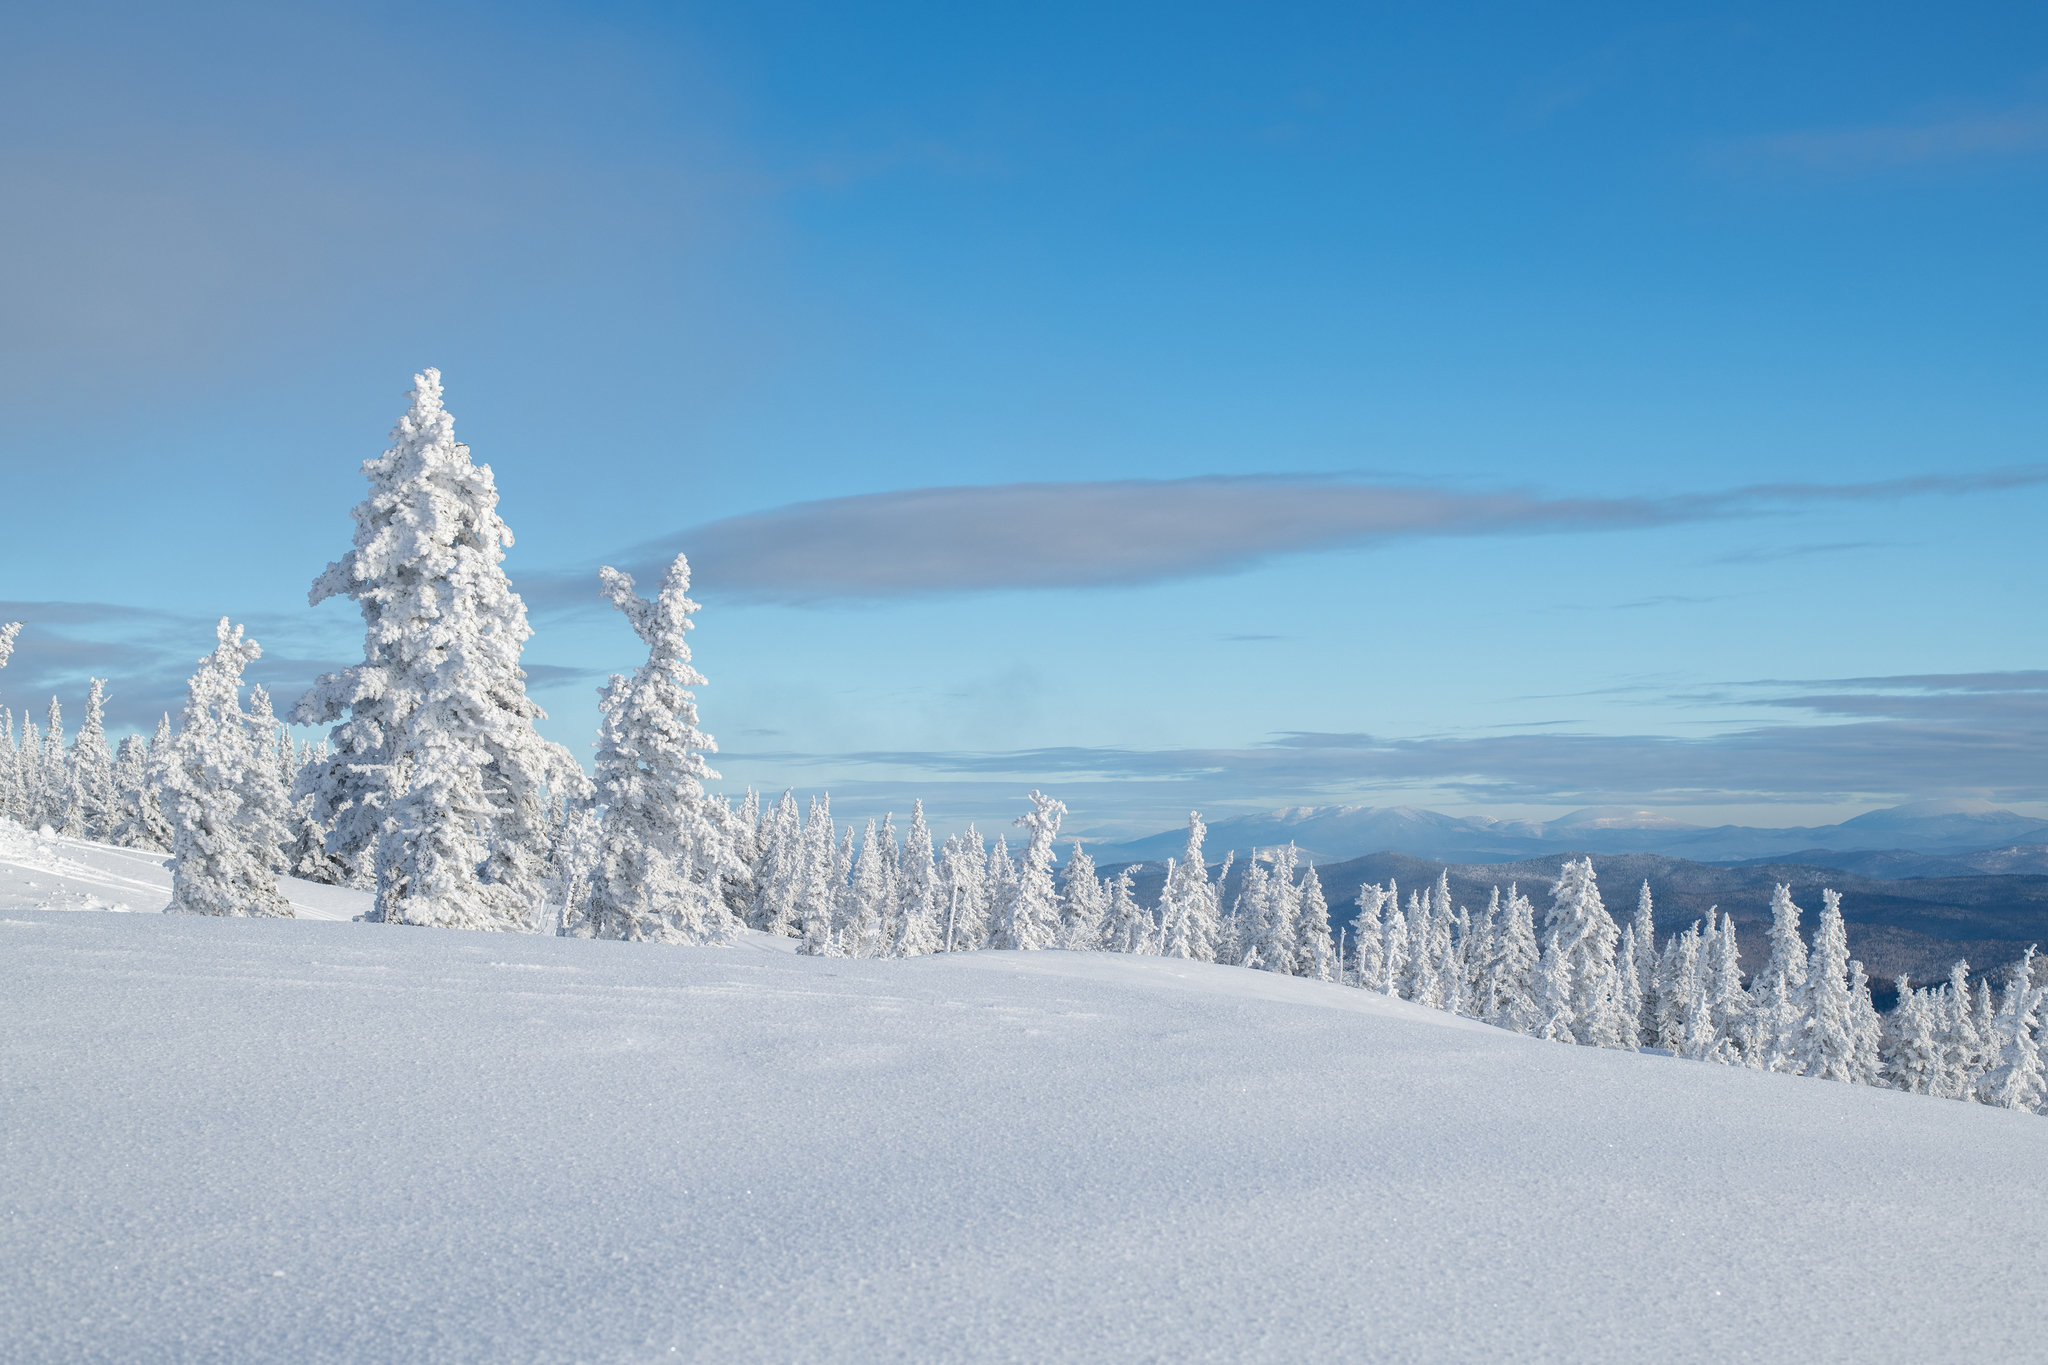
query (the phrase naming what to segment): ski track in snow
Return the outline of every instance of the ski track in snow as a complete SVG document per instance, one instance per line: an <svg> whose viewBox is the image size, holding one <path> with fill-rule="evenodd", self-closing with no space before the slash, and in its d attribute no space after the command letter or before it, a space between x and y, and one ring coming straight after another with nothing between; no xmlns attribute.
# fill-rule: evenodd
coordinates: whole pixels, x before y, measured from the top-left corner
<svg viewBox="0 0 2048 1365"><path fill-rule="evenodd" d="M162 913L170 898L171 878L166 855L154 850L129 849L29 831L10 821L0 820L0 913L38 909ZM348 920L368 909L374 901L369 893L286 878L279 883L299 919Z"/></svg>
<svg viewBox="0 0 2048 1365"><path fill-rule="evenodd" d="M9 1362L1294 1361L1840 1361L2032 1357L2048 1270L2037 1233L2048 1177L2048 1121L1924 1097L1529 1040L1370 993L1232 968L1112 955L984 953L883 962L804 958L757 934L735 951L333 923L51 912L10 903L0 927L0 1117L6 1216L0 1219L0 1336Z"/></svg>

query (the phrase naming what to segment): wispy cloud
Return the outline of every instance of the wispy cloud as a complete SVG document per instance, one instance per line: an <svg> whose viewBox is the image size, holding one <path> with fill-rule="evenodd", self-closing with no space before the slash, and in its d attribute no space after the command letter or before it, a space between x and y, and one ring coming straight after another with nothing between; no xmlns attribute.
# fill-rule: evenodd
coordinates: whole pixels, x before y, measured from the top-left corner
<svg viewBox="0 0 2048 1365"><path fill-rule="evenodd" d="M1845 541L1774 546L1758 546L1717 556L1707 562L1718 565L1735 565L1769 563L1813 556L1887 547L1884 542L1866 541Z"/></svg>
<svg viewBox="0 0 2048 1365"><path fill-rule="evenodd" d="M1518 490L1473 491L1359 482L1320 476L1255 476L918 488L799 503L713 522L629 550L622 566L645 577L680 550L689 554L700 595L746 601L798 604L981 591L1117 587L1240 572L1286 556L1369 547L1417 537L1519 535L1628 530L1686 522L1768 515L1802 506L2015 488L2048 482L2048 466L2034 465L1968 474L1927 476L1843 485L1780 483L1669 497L1555 498ZM518 586L536 606L580 605L595 600L594 576L581 573L525 576Z"/></svg>
<svg viewBox="0 0 2048 1365"><path fill-rule="evenodd" d="M1828 802L1971 794L2010 802L2048 800L2048 673L1880 678L1814 683L1761 699L1760 704L1807 711L1814 722L1758 726L1701 738L1637 735L1532 734L1394 739L1364 733L1290 732L1256 746L1231 749L1052 748L998 753L896 751L833 755L777 755L777 761L839 768L903 768L944 775L1078 784L1100 797L1121 782L1151 803L1343 801L1426 786L1476 802L1533 802L1558 804Z"/></svg>
<svg viewBox="0 0 2048 1365"><path fill-rule="evenodd" d="M1904 168L1960 164L2048 152L2048 106L2035 105L1942 118L1869 126L1794 130L1745 140L1725 146L1722 154L1738 163L1769 165L1825 174L1852 175Z"/></svg>

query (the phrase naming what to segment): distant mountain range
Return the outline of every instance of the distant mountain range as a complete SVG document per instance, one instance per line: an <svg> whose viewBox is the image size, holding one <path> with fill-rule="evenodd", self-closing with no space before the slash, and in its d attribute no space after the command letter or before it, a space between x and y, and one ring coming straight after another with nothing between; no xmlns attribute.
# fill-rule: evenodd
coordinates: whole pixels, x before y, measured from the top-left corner
<svg viewBox="0 0 2048 1365"><path fill-rule="evenodd" d="M1335 863L1382 851L1463 864L1503 863L1567 851L1605 854L1650 853L1704 863L1795 863L1838 868L1874 878L1974 875L1989 873L2048 873L2048 820L2024 816L1980 800L1938 800L1871 811L1835 825L1808 827L1694 826L1648 810L1591 807L1545 823L1450 815L1413 807L1334 806L1285 808L1261 814L1223 818L1210 824L1204 852L1212 862L1228 851L1294 844L1319 863ZM1179 856L1186 842L1184 828L1127 841L1087 845L1098 867Z"/></svg>

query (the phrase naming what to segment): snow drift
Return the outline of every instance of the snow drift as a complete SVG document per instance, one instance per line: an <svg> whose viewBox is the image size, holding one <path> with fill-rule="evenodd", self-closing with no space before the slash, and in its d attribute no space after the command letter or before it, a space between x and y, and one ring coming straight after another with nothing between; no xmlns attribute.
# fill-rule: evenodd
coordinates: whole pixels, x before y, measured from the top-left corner
<svg viewBox="0 0 2048 1365"><path fill-rule="evenodd" d="M0 1337L19 1361L1103 1361L1892 1359L2028 1351L2048 1265L2028 1251L2048 1177L2048 1126L2030 1115L1641 1054L1546 1044L1375 994L1294 977L1158 958L1051 952L860 960L801 957L759 934L724 950L322 922L13 911L0 924L0 1115L9 1217L0 1222Z"/></svg>

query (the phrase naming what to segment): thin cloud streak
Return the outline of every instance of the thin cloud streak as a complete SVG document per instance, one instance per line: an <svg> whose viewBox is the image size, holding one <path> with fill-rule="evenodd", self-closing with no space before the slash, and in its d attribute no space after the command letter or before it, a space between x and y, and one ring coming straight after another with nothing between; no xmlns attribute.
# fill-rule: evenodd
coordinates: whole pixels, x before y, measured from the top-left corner
<svg viewBox="0 0 2048 1365"><path fill-rule="evenodd" d="M889 751L835 755L773 754L784 765L890 767L1021 781L1133 784L1156 798L1178 789L1188 798L1281 804L1350 800L1374 793L1433 788L1471 801L1590 805L1629 802L1656 804L1811 803L1965 795L2010 802L2048 800L2048 677L2031 687L1986 692L1975 675L1959 675L1949 691L1926 695L1936 680L1925 677L1863 680L1873 685L1917 689L1912 696L1809 694L1771 699L1763 703L1853 719L1846 723L1767 725L1704 738L1548 734L1390 740L1363 733L1292 732L1248 748L1147 750L1063 747L1004 753ZM730 754L733 763L770 755Z"/></svg>
<svg viewBox="0 0 2048 1365"><path fill-rule="evenodd" d="M1990 491L2048 484L2048 466L2035 465L1959 475L1934 475L1846 485L1782 483L1671 497L1547 498L1519 490L1466 492L1419 486L1366 484L1312 476L1256 476L919 488L798 503L710 523L627 551L622 566L644 577L680 551L689 554L699 595L734 601L798 605L974 592L1123 587L1242 572L1286 556L1364 548L1420 537L1552 534L1640 529L1679 523L1761 516L1805 506ZM596 602L594 573L525 575L517 586L537 608L563 608Z"/></svg>
<svg viewBox="0 0 2048 1365"><path fill-rule="evenodd" d="M1808 129L1770 135L1734 144L1730 150L1740 160L1835 174L1855 174L1910 167L1950 164L2024 155L2048 150L2048 108L2022 107L2004 111L1917 123L1830 129Z"/></svg>

